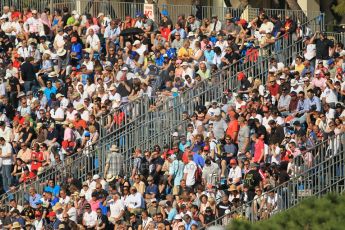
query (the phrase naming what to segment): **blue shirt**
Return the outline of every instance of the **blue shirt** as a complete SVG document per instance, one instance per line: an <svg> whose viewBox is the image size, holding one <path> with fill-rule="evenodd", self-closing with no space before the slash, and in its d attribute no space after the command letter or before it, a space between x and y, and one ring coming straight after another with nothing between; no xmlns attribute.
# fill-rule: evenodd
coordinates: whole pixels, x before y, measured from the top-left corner
<svg viewBox="0 0 345 230"><path fill-rule="evenodd" d="M145 194L153 194L157 195L158 193L158 189L157 185L153 184L152 185L148 185L146 188Z"/></svg>
<svg viewBox="0 0 345 230"><path fill-rule="evenodd" d="M186 31L182 28L178 29L180 30L174 29L171 33L171 35L173 35L177 32L181 33L180 34L180 38L182 39L184 39L188 36L187 35Z"/></svg>
<svg viewBox="0 0 345 230"><path fill-rule="evenodd" d="M194 224L194 225L198 226L198 224L195 220L191 220L189 224L186 223L185 226L185 230L190 230L192 225Z"/></svg>
<svg viewBox="0 0 345 230"><path fill-rule="evenodd" d="M174 178L174 185L179 187L181 179L183 178L184 173L184 163L182 161L174 160L170 166L169 169L169 175L172 175Z"/></svg>
<svg viewBox="0 0 345 230"><path fill-rule="evenodd" d="M173 208L169 211L168 215L167 219L169 220L167 221L172 221L176 215L177 214L177 210L174 208Z"/></svg>
<svg viewBox="0 0 345 230"><path fill-rule="evenodd" d="M52 87L48 88L47 86L44 90L44 95L46 96L47 100L50 100L50 96L52 93L56 94L57 90L53 85Z"/></svg>
<svg viewBox="0 0 345 230"><path fill-rule="evenodd" d="M79 61L82 57L82 45L79 43L75 43L73 44L72 44L71 48L71 52L75 52L77 54L77 58Z"/></svg>
<svg viewBox="0 0 345 230"><path fill-rule="evenodd" d="M107 215L108 208L106 207L108 206L103 206L103 202L100 202L99 204L99 208L100 208L103 215Z"/></svg>
<svg viewBox="0 0 345 230"><path fill-rule="evenodd" d="M194 153L193 156L193 160L198 166L203 167L204 167L205 163L205 161L203 157L197 153Z"/></svg>
<svg viewBox="0 0 345 230"><path fill-rule="evenodd" d="M207 62L212 62L215 54L213 50L207 51L209 50L205 50L204 53L205 58Z"/></svg>
<svg viewBox="0 0 345 230"><path fill-rule="evenodd" d="M30 196L29 199L30 206L35 209L37 208L36 202L37 202L41 199L41 195L39 194L35 194L34 196Z"/></svg>
<svg viewBox="0 0 345 230"><path fill-rule="evenodd" d="M157 66L163 66L164 60L164 58L162 54L159 58L155 58L155 62Z"/></svg>
<svg viewBox="0 0 345 230"><path fill-rule="evenodd" d="M303 100L299 100L297 106L297 112L300 113L304 113L308 112L310 108L309 99L305 99Z"/></svg>
<svg viewBox="0 0 345 230"><path fill-rule="evenodd" d="M316 111L319 112L321 111L321 102L319 97L314 96L310 99L308 98L310 107L311 109L311 106L315 105L316 107Z"/></svg>
<svg viewBox="0 0 345 230"><path fill-rule="evenodd" d="M308 67L306 67L302 70L301 75L303 78L308 70L309 72L310 70L311 76L314 76L314 67L310 66Z"/></svg>
<svg viewBox="0 0 345 230"><path fill-rule="evenodd" d="M49 186L46 186L44 189L44 191L49 192L51 192L53 196L58 196L60 191L60 187L59 185L55 185L55 187L53 188Z"/></svg>

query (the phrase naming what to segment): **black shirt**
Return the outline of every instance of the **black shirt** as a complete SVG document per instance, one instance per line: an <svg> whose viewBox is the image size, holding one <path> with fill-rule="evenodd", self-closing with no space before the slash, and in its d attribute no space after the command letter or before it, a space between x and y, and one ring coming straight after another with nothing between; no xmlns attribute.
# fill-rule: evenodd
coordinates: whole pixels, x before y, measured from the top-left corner
<svg viewBox="0 0 345 230"><path fill-rule="evenodd" d="M124 85L124 83L123 85L122 83L118 85L117 88L117 93L118 93L122 96L120 97L125 97L130 96L128 95L132 92L130 91L128 91ZM127 85L131 87L129 88L132 88L132 81L130 80L131 81L126 81Z"/></svg>
<svg viewBox="0 0 345 230"><path fill-rule="evenodd" d="M319 59L324 60L328 60L330 58L329 53L329 48L333 48L334 44L332 41L326 38L322 40L320 39L316 39L316 58Z"/></svg>
<svg viewBox="0 0 345 230"><path fill-rule="evenodd" d="M226 210L231 210L231 203L229 201L226 203L225 204L222 200L217 206L218 214L218 216L222 216L224 215Z"/></svg>
<svg viewBox="0 0 345 230"><path fill-rule="evenodd" d="M244 184L247 185L250 191L254 191L256 186L259 186L262 179L260 175L257 170L251 170L245 175L244 180Z"/></svg>
<svg viewBox="0 0 345 230"><path fill-rule="evenodd" d="M23 81L34 81L36 77L34 67L30 62L24 62L21 66L21 68L20 66Z"/></svg>
<svg viewBox="0 0 345 230"><path fill-rule="evenodd" d="M231 63L229 64L232 64L234 60L239 60L240 58L239 54L235 52L230 52L232 53L227 53L223 56Z"/></svg>
<svg viewBox="0 0 345 230"><path fill-rule="evenodd" d="M245 79L241 80L240 90L242 91L246 91L250 88L251 84L248 79Z"/></svg>
<svg viewBox="0 0 345 230"><path fill-rule="evenodd" d="M11 90L11 92L18 92L17 88L18 84L20 87L20 84L18 78L14 77L12 77L9 79L9 83Z"/></svg>

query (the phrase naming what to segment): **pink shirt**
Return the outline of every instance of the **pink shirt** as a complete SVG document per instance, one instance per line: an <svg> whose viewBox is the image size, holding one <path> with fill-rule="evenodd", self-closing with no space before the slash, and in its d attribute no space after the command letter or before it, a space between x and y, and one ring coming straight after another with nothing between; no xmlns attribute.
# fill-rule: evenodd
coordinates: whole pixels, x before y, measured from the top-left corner
<svg viewBox="0 0 345 230"><path fill-rule="evenodd" d="M312 81L311 84L315 87L323 88L326 87L326 79L324 78L319 78L319 79L315 77Z"/></svg>
<svg viewBox="0 0 345 230"><path fill-rule="evenodd" d="M96 211L99 207L99 201L97 200L95 201L91 199L89 202L90 206L91 206L91 210L96 212Z"/></svg>
<svg viewBox="0 0 345 230"><path fill-rule="evenodd" d="M71 128L67 127L64 132L64 140L69 141L73 141L73 132Z"/></svg>

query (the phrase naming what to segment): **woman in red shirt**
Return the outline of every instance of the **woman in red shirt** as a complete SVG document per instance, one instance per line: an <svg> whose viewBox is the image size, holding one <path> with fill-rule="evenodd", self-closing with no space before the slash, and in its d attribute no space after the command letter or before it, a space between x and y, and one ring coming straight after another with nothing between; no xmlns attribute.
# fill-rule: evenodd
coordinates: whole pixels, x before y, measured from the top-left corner
<svg viewBox="0 0 345 230"><path fill-rule="evenodd" d="M252 139L255 143L254 148L254 161L255 163L259 163L263 162L264 158L264 143L263 138L264 140L264 136L263 134L258 137L257 134L253 134Z"/></svg>
<svg viewBox="0 0 345 230"><path fill-rule="evenodd" d="M44 160L43 154L40 150L39 145L38 143L35 143L32 148L31 157L31 171L38 171L38 168L42 167L42 163Z"/></svg>

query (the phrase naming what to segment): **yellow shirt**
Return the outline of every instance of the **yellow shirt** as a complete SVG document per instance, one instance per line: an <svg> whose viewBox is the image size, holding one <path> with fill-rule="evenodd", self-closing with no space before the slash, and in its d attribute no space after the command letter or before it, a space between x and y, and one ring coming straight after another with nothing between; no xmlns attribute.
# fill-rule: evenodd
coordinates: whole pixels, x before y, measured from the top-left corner
<svg viewBox="0 0 345 230"><path fill-rule="evenodd" d="M192 56L193 54L193 50L190 48L187 49L183 47L181 47L178 51L178 58L188 58Z"/></svg>

